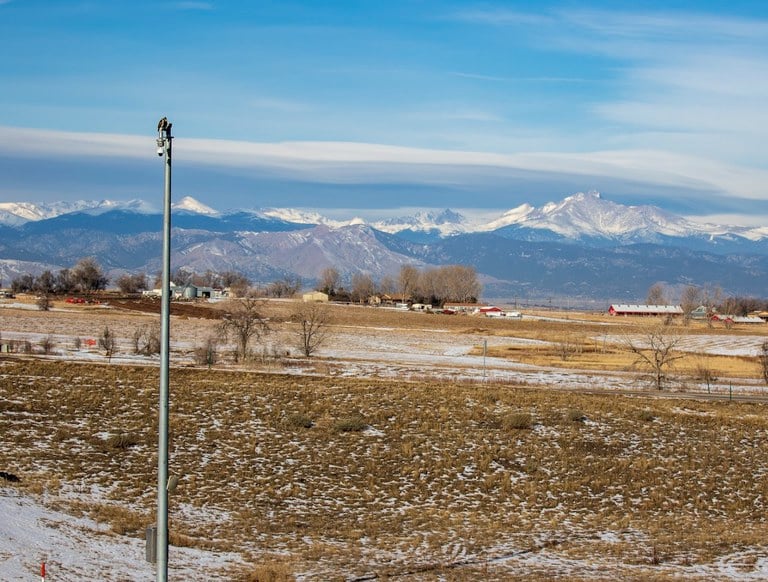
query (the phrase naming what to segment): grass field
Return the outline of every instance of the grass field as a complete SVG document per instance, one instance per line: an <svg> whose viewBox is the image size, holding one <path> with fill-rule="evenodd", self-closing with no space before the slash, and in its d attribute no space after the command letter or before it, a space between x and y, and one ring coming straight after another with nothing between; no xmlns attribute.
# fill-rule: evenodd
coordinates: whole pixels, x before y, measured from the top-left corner
<svg viewBox="0 0 768 582"><path fill-rule="evenodd" d="M346 377L316 373L337 364L320 357L312 375L282 372L282 366L270 366L270 373L228 365L213 369L174 366L171 377L171 472L181 479L170 500L171 544L237 552L244 556L242 568L203 576L237 580L351 580L380 579L428 580L757 579L767 574L768 426L765 404L616 394L596 395L502 382L455 381L441 374L419 378ZM154 366L8 356L0 361L0 467L22 477L16 487L60 508L94 517L119 535L139 537L153 520L156 497L157 400L158 372ZM378 310L349 310L335 320L336 331L358 329L411 337L415 329L444 331L431 341L454 343L461 338L498 338L501 343L525 339L556 345L562 335L585 339L606 333L602 322L509 322L404 314L387 315ZM544 355L541 343L536 350L504 356L522 361ZM716 364L724 369L738 359L755 364L741 354ZM176 322L206 332L208 322ZM556 363L577 370L578 359ZM726 332L695 330L692 336ZM280 305L272 316L280 322Z"/></svg>

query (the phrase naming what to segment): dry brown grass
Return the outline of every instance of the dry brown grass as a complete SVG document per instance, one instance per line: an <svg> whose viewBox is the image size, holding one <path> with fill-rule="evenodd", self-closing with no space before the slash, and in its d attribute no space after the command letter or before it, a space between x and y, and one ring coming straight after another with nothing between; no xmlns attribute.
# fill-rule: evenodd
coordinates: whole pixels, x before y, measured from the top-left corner
<svg viewBox="0 0 768 582"><path fill-rule="evenodd" d="M171 378L171 473L182 477L170 503L172 543L241 552L255 567L232 576L237 580L287 580L301 573L315 579L410 575L423 579L591 578L590 572L612 572L617 578L666 579L739 552L765 553L768 422L764 405L598 396L497 385L465 385L442 380L410 382L174 369ZM109 524L114 532L139 537L152 518L156 483L156 395L158 378L156 369L0 359L0 467L21 476L19 487L33 493L46 491L48 498ZM337 422L355 420L353 430L340 429Z"/></svg>
<svg viewBox="0 0 768 582"><path fill-rule="evenodd" d="M487 356L506 358L534 365L567 369L605 371L623 371L635 369L637 358L617 337L626 336L642 331L647 322L640 318L618 329L608 330L577 321L544 325L537 324L518 328L514 336L537 340L542 343L504 345L488 348ZM736 378L759 378L761 373L761 368L756 356L700 354L680 351L680 358L675 361L673 373L680 376L697 377L703 367L710 370L712 375ZM761 326L737 330L713 329L698 321L688 326L677 325L670 327L670 333L681 336L720 335L725 338L737 336L742 332L758 336L767 332ZM476 356L483 355L483 348L479 345L471 353ZM609 341L600 339L610 331L614 334Z"/></svg>

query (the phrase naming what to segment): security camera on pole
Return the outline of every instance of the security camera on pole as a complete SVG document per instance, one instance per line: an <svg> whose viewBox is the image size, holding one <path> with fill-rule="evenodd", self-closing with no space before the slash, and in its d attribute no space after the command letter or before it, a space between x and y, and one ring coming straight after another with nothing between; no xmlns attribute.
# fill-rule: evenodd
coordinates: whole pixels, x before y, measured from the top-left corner
<svg viewBox="0 0 768 582"><path fill-rule="evenodd" d="M158 480L157 537L157 582L167 581L168 563L168 452L169 403L170 295L170 250L171 228L171 200L172 124L164 117L158 122L157 154L165 157L165 171L162 273L161 330L160 373L158 459Z"/></svg>

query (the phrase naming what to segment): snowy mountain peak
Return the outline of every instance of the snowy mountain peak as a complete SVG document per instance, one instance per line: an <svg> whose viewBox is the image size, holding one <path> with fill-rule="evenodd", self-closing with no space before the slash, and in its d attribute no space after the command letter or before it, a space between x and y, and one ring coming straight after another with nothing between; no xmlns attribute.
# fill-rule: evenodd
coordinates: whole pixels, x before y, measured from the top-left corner
<svg viewBox="0 0 768 582"><path fill-rule="evenodd" d="M190 196L185 196L177 202L172 205L172 209L178 211L183 211L191 213L212 216L218 216L220 213L212 208L202 203Z"/></svg>
<svg viewBox="0 0 768 582"><path fill-rule="evenodd" d="M440 210L403 209L404 216L372 221L357 217L350 219L332 219L309 209L273 208L253 210L231 210L221 213L188 195L172 205L174 210L193 214L223 218L231 214L248 213L263 219L275 219L293 224L323 225L331 229L368 225L378 230L392 234L403 233L417 233L432 237L446 237L465 233L498 231L505 236L521 231L525 239L557 236L575 240L591 238L621 242L657 242L663 237L710 237L713 242L736 237L756 242L768 239L768 228L726 226L694 222L649 205L627 206L606 199L597 191L575 193L558 201L551 201L539 207L524 203L489 221L487 217L468 220L461 214L450 209ZM124 210L136 213L159 213L158 209L140 199L125 201L85 201L42 203L20 202L0 202L0 225L20 227L29 222L49 219L76 212L98 215L115 210Z"/></svg>
<svg viewBox="0 0 768 582"><path fill-rule="evenodd" d="M390 233L396 233L405 230L424 232L438 231L442 237L468 231L467 219L462 215L449 209L438 212L432 211L419 211L412 215L393 218L375 222L371 225L376 229Z"/></svg>
<svg viewBox="0 0 768 582"><path fill-rule="evenodd" d="M660 235L671 236L686 236L697 235L711 231L711 225L702 225L668 213L652 206L626 206L604 199L599 192L592 191L569 196L558 202L550 202L537 209L525 204L506 213L501 218L487 225L483 230L495 230L506 227L521 227L533 229L548 230L567 238L597 237L612 239L645 239Z"/></svg>
<svg viewBox="0 0 768 582"><path fill-rule="evenodd" d="M37 203L23 202L12 202L0 203L0 224L11 226L20 226L26 223L53 218L70 213L81 212L96 215L116 209L124 209L139 212L152 212L156 211L148 204L138 199L128 201L92 200L81 200L70 202Z"/></svg>
<svg viewBox="0 0 768 582"><path fill-rule="evenodd" d="M296 224L323 225L333 229L341 228L356 224L365 224L364 220L358 217L346 221L330 219L316 212L289 208L270 208L260 211L264 216Z"/></svg>

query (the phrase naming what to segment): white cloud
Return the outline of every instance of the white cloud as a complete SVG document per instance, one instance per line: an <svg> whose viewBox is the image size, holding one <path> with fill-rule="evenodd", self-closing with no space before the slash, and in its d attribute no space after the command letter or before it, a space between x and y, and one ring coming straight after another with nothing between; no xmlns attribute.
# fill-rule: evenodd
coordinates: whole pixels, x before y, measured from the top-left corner
<svg viewBox="0 0 768 582"><path fill-rule="evenodd" d="M695 215L684 216L687 219L700 224L709 225L738 225L748 227L764 227L768 222L768 215L739 213L723 213L719 214Z"/></svg>
<svg viewBox="0 0 768 582"><path fill-rule="evenodd" d="M612 179L677 188L685 188L749 199L768 199L768 171L725 163L710 159L650 149L578 152L504 154L475 151L456 151L395 146L369 143L300 141L272 143L186 138L177 138L173 145L177 160L215 167L245 168L255 172L268 172L322 182L364 183L410 181L415 183L472 185L473 181L484 180L503 182L516 172L535 172L542 176L583 176L586 180ZM156 157L154 136L59 132L17 128L0 127L0 152L6 156L105 157L150 159Z"/></svg>

